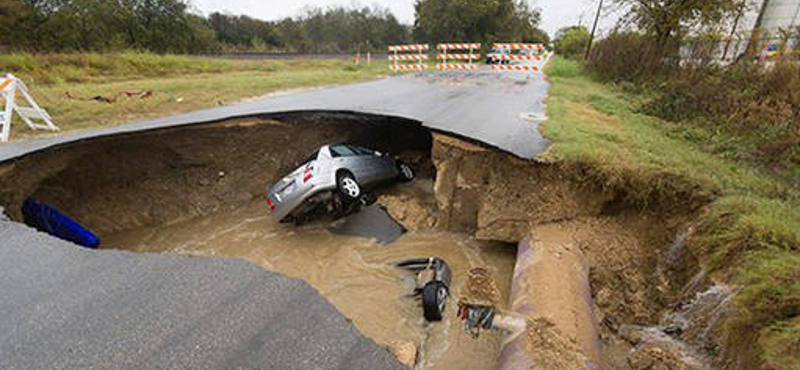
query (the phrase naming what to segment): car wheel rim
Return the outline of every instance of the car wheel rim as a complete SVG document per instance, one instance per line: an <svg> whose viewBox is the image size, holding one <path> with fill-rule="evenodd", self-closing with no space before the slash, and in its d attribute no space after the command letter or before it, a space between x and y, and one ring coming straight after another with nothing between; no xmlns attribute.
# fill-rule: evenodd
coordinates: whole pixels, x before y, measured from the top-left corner
<svg viewBox="0 0 800 370"><path fill-rule="evenodd" d="M444 311L445 302L447 297L447 293L446 289L442 288L440 288L437 292L437 299L438 307L440 312Z"/></svg>
<svg viewBox="0 0 800 370"><path fill-rule="evenodd" d="M409 179L413 178L413 173L411 169L407 165L403 165L402 164L401 169L405 178Z"/></svg>
<svg viewBox="0 0 800 370"><path fill-rule="evenodd" d="M353 179L349 178L345 178L342 182L342 186L345 192L349 197L356 198L360 194L360 190L358 184Z"/></svg>

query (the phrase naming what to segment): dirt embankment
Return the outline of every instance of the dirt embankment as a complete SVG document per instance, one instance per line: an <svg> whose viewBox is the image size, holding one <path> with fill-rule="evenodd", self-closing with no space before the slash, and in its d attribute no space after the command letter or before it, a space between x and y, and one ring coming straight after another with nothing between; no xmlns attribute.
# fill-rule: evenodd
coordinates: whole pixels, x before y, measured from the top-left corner
<svg viewBox="0 0 800 370"><path fill-rule="evenodd" d="M117 231L147 226L171 224L203 215L239 207L257 198L263 198L268 185L277 178L293 169L322 143L348 142L365 145L390 153L400 153L415 165L422 175L430 175L430 164L426 163L430 146L430 134L414 122L386 118L329 114L235 119L216 123L122 135L69 144L26 156L0 168L0 205L4 205L13 219L21 220L20 206L26 197L33 196L65 212L101 235Z"/></svg>
<svg viewBox="0 0 800 370"><path fill-rule="evenodd" d="M505 154L442 135L434 135L432 159L437 170L435 193L439 216L436 227L448 230L470 233L481 239L516 242L529 237L537 247L538 259L551 259L525 271L528 280L519 283L532 301L520 306L552 324L558 338L565 339L580 349L581 355L600 364L602 369L698 369L704 367L687 355L690 346L664 334L669 340L657 340L659 336L639 336L636 341L620 333L633 326L661 332L662 318L670 313L669 306L692 297L686 294L676 294L697 271L697 262L688 255L679 263L666 267L675 237L685 231L693 208L682 205L657 204L659 209L648 209L624 202L625 195L582 177L573 170L563 168L558 164L546 164L520 160ZM570 350L562 345L551 357L563 356ZM671 340L682 345L673 347Z"/></svg>

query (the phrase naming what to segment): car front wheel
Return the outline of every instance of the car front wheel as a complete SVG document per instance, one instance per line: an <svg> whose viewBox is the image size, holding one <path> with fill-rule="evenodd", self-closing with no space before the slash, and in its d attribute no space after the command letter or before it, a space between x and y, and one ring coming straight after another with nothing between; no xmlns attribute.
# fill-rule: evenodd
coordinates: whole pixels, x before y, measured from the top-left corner
<svg viewBox="0 0 800 370"><path fill-rule="evenodd" d="M415 177L415 173L411 167L404 163L400 162L399 164L398 162L398 168L400 180L403 182L408 182L412 181Z"/></svg>
<svg viewBox="0 0 800 370"><path fill-rule="evenodd" d="M422 294L422 299L424 316L427 321L441 321L442 319L446 300L448 295L447 288L441 282L431 282L424 286Z"/></svg>
<svg viewBox="0 0 800 370"><path fill-rule="evenodd" d="M352 174L346 173L339 176L337 184L339 192L348 200L354 200L358 199L361 194L361 190L360 186L353 176Z"/></svg>

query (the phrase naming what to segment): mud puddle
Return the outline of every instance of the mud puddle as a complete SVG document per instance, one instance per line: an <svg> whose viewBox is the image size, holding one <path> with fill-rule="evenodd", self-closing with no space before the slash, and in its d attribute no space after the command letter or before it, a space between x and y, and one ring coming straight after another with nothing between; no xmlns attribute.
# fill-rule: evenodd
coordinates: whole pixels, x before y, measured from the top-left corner
<svg viewBox="0 0 800 370"><path fill-rule="evenodd" d="M305 280L317 289L366 335L382 345L398 342L413 342L419 349L417 369L488 369L497 368L501 337L499 333L490 333L474 340L462 331L461 324L455 317L455 298L448 299L446 319L439 323L426 324L418 301L408 296L413 287L413 275L392 265L396 262L408 258L437 256L446 260L454 272L452 292L456 298L461 290L467 270L480 265L490 270L501 289L501 302L507 302L517 248L508 244L479 242L464 235L433 231L410 231L390 246L382 245L373 240L331 234L321 223L299 227L275 223L269 218L259 201L236 210L218 213L168 226L130 230L103 236L105 248L117 248L140 252L174 253L207 256L230 256L243 258L271 270Z"/></svg>

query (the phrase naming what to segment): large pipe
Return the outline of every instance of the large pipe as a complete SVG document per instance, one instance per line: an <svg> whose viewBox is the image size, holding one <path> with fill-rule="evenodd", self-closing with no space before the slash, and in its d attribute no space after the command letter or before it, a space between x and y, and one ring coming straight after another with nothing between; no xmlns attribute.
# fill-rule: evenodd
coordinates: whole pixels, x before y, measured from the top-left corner
<svg viewBox="0 0 800 370"><path fill-rule="evenodd" d="M510 311L532 318L544 318L552 322L559 333L577 345L571 347L558 349L558 351L581 351L572 357L581 359L582 369L591 370L600 369L600 349L598 329L594 319L592 301L587 268L580 250L567 231L555 225L547 225L534 228L532 235L519 243L511 295ZM513 370L544 369L543 365L537 365L537 360L530 350L530 336L537 333L527 333L504 343L501 353L500 365L502 370ZM565 356L562 352L552 354L556 356Z"/></svg>

